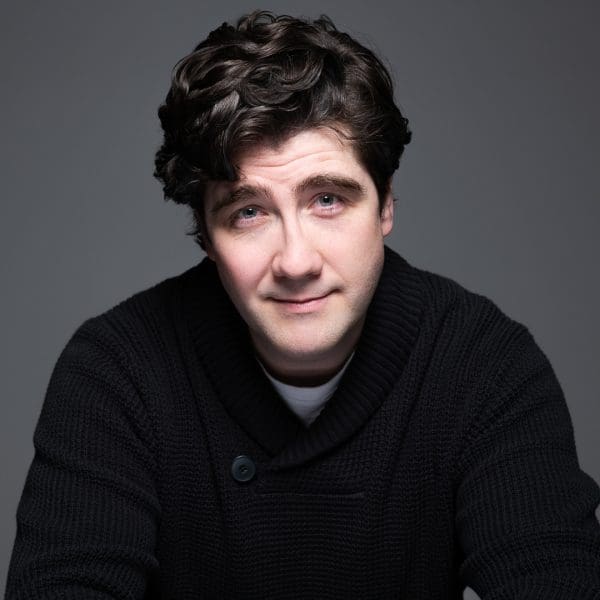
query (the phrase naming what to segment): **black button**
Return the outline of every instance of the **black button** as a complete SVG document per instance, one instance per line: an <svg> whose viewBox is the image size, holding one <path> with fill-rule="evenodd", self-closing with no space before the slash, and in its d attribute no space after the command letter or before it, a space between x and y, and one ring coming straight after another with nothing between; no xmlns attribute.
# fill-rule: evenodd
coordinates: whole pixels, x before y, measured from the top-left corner
<svg viewBox="0 0 600 600"><path fill-rule="evenodd" d="M231 469L231 473L234 479L239 482L248 482L253 479L256 473L256 467L253 461L248 456L240 455L233 460Z"/></svg>

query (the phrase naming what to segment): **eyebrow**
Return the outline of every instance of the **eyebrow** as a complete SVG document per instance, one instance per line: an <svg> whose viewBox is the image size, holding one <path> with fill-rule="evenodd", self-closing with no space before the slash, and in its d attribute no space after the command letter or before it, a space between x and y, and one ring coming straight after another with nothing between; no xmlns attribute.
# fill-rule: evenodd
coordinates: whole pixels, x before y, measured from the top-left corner
<svg viewBox="0 0 600 600"><path fill-rule="evenodd" d="M225 208L235 203L254 200L259 197L271 197L271 192L269 188L265 186L241 185L233 190L228 194L216 200L210 210L210 214L216 214Z"/></svg>
<svg viewBox="0 0 600 600"><path fill-rule="evenodd" d="M319 188L333 188L355 194L366 194L364 186L354 179L349 177L332 174L318 174L307 178L294 187L294 192L297 196L310 189Z"/></svg>
<svg viewBox="0 0 600 600"><path fill-rule="evenodd" d="M324 173L310 176L293 187L293 195L300 195L311 189L322 188L331 188L358 195L364 195L366 191L365 187L355 179L341 175ZM235 203L252 201L260 197L272 198L272 193L269 187L258 185L245 185L243 184L233 190L228 194L216 200L214 204L210 209L211 214L216 214L225 208Z"/></svg>

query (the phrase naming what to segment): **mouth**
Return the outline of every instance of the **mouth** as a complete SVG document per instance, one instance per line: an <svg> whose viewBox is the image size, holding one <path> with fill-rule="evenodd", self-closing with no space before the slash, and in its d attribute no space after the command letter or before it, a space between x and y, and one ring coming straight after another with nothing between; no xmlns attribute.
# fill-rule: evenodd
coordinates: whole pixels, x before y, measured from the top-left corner
<svg viewBox="0 0 600 600"><path fill-rule="evenodd" d="M319 309L324 305L331 294L330 292L326 293L326 294L319 296L292 298L281 298L277 297L271 298L275 303L286 311L296 313L304 313L313 312Z"/></svg>
<svg viewBox="0 0 600 600"><path fill-rule="evenodd" d="M299 304L303 304L322 299L330 294L323 294L325 295L302 298L273 298L275 302L288 303Z"/></svg>

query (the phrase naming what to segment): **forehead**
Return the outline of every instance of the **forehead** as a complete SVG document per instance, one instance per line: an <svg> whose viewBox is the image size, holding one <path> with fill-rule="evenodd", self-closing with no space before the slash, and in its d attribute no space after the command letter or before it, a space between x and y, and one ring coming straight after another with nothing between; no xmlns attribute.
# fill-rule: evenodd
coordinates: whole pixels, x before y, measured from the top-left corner
<svg viewBox="0 0 600 600"><path fill-rule="evenodd" d="M234 161L238 174L238 179L232 182L226 181L212 181L207 184L205 201L210 205L212 199L231 192L241 187L254 184L269 187L286 186L291 189L298 190L304 187L300 184L310 179L316 181L319 175L325 175L324 180L333 176L354 180L367 191L374 185L368 173L359 161L352 143L339 133L327 127L305 130L290 136L278 143L267 143L254 145L241 152Z"/></svg>
<svg viewBox="0 0 600 600"><path fill-rule="evenodd" d="M330 127L321 127L302 131L292 135L277 143L268 143L254 145L241 152L235 161L240 181L254 176L286 180L304 176L315 171L329 172L338 169L345 173L351 170L355 176L369 176L362 166L352 143Z"/></svg>

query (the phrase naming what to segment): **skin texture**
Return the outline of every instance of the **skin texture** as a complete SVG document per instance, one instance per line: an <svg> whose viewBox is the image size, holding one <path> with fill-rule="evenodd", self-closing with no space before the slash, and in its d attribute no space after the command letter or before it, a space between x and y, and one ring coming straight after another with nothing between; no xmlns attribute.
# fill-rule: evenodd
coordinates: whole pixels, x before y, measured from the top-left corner
<svg viewBox="0 0 600 600"><path fill-rule="evenodd" d="M256 352L267 369L280 380L297 385L317 385L332 377L352 352L360 336L366 312L381 273L384 254L383 240L393 227L393 199L389 191L381 208L372 178L358 160L350 144L328 127L299 132L278 145L255 146L242 154L237 162L240 176L236 182L214 181L208 184L205 199L205 220L207 232L207 255L215 262L222 282L237 309L247 324Z"/></svg>

